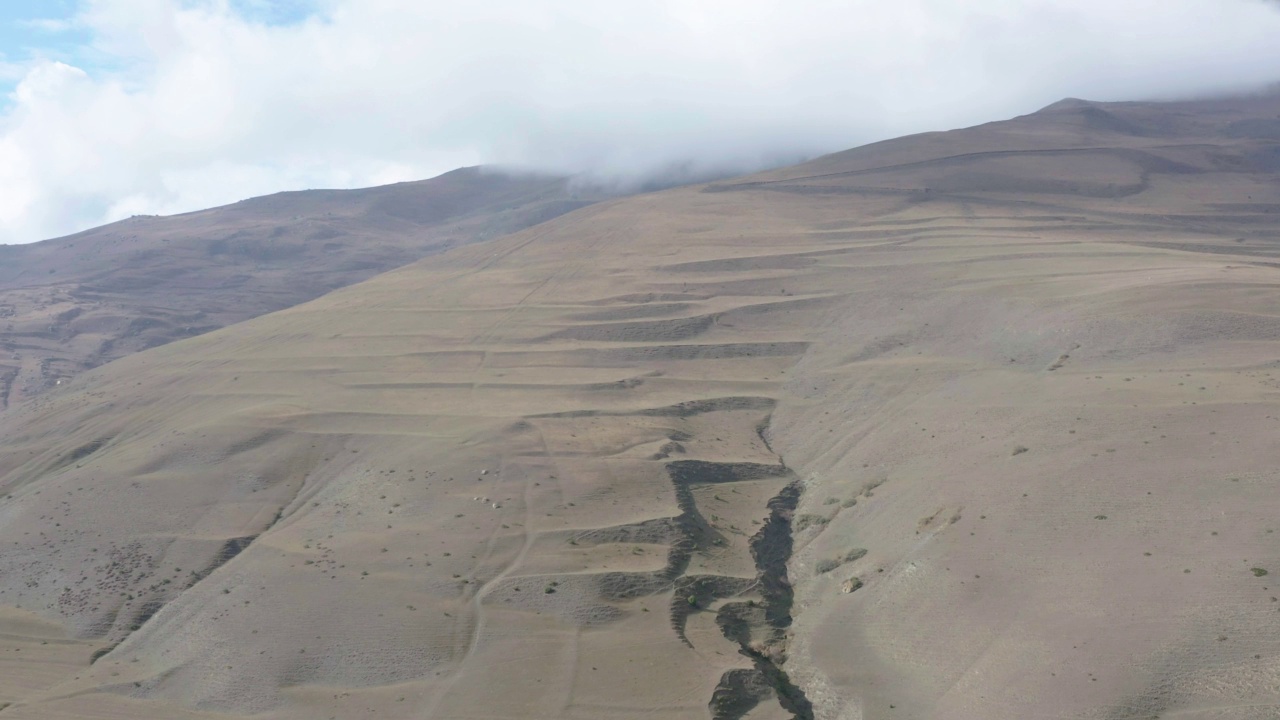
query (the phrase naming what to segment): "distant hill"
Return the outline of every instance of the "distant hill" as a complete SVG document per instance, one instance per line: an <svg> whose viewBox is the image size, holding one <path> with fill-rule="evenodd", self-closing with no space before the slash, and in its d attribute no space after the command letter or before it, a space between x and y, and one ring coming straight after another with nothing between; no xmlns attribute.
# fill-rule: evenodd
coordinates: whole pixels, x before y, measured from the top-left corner
<svg viewBox="0 0 1280 720"><path fill-rule="evenodd" d="M566 177L509 173L467 167L427 180L365 189L286 192L203 211L168 217L140 216L66 237L27 245L0 246L0 409L90 368L137 351L201 333L299 303L433 253L529 227L599 200L601 192L573 192Z"/></svg>

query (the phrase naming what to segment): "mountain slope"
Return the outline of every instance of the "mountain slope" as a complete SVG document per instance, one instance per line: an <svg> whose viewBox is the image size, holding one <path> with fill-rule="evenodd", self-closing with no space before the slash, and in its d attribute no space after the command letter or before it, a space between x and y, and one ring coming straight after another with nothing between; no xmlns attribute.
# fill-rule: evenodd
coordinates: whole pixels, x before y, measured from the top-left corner
<svg viewBox="0 0 1280 720"><path fill-rule="evenodd" d="M1280 569L1275 465L1280 317L1276 312L1280 145L1258 129L1280 114L1280 99L1170 105L1066 103L1005 123L881 144L759 176L601 203L490 243L461 247L301 305L101 366L0 416L0 592L2 717L805 718L1259 718L1280 710L1280 649L1271 574Z"/></svg>
<svg viewBox="0 0 1280 720"><path fill-rule="evenodd" d="M169 217L141 216L63 238L28 245L0 246L0 410L85 370L134 352L288 307L447 248L512 232L586 205L603 196L598 191L574 192L564 177L508 174L479 168L465 168L429 180L358 190L318 190L282 193L204 211Z"/></svg>

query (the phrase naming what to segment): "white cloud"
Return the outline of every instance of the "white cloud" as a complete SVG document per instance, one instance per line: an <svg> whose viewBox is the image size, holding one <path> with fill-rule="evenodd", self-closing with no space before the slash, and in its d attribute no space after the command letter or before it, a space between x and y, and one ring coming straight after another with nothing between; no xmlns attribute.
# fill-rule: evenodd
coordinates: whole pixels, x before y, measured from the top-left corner
<svg viewBox="0 0 1280 720"><path fill-rule="evenodd" d="M72 24L93 39L77 56L95 59L81 70L52 60L4 66L23 75L0 122L0 242L29 242L137 213L179 212L288 188L362 185L435 174L468 163L524 164L609 177L638 177L682 162L690 171L723 168L749 169L772 160L834 150L893 135L973 123L1031 110L1065 96L1129 100L1254 86L1280 79L1280 10L1260 0L716 0L481 0L448 3L417 0L313 0L321 13L299 23L266 25L245 18L236 7L267 15L271 4L258 0L86 0Z"/></svg>

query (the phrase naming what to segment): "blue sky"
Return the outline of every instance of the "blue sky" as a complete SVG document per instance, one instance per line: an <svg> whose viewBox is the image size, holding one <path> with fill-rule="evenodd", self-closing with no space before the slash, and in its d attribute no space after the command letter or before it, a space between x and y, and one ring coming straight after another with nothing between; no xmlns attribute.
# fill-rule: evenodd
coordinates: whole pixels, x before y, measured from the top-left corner
<svg viewBox="0 0 1280 720"><path fill-rule="evenodd" d="M0 3L0 61L11 63L21 63L35 57L47 57L66 61L76 59L79 50L88 40L87 32L71 30L53 32L33 22L47 19L68 20L75 11L76 0L6 0ZM17 78L0 76L0 87L7 96Z"/></svg>
<svg viewBox="0 0 1280 720"><path fill-rule="evenodd" d="M270 25L285 25L295 23L305 19L317 11L322 4L319 0L234 0L230 3L240 14L258 22Z"/></svg>
<svg viewBox="0 0 1280 720"><path fill-rule="evenodd" d="M86 4L85 0L0 0L0 63L20 65L31 60L44 58L63 61L91 72L102 59L91 48L92 35L88 29L74 22L77 11ZM271 26L284 26L301 22L323 9L325 0L226 0L231 10L246 21ZM0 73L0 96L7 96L19 79L10 73ZM201 0L187 0L186 5L195 4Z"/></svg>

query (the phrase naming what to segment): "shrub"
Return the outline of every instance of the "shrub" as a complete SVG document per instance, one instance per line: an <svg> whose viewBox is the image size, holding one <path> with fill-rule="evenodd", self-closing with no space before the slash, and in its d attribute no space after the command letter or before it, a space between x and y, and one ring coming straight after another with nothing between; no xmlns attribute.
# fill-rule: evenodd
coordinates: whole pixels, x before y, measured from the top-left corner
<svg viewBox="0 0 1280 720"><path fill-rule="evenodd" d="M827 524L828 519L820 515L808 514L803 514L796 517L794 523L794 531L801 531L811 526L819 526Z"/></svg>
<svg viewBox="0 0 1280 720"><path fill-rule="evenodd" d="M817 574L825 574L839 567L841 563L837 560L828 558L817 562L815 566L815 570Z"/></svg>
<svg viewBox="0 0 1280 720"><path fill-rule="evenodd" d="M853 548L846 553L843 558L844 562L853 562L863 557L867 554L867 550L863 548Z"/></svg>

